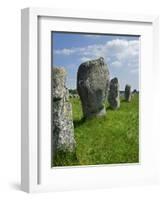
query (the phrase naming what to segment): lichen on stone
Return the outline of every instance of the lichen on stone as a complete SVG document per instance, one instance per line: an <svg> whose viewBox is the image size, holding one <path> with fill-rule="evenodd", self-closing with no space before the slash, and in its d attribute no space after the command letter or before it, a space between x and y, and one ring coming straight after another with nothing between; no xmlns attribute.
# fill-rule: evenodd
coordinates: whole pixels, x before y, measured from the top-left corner
<svg viewBox="0 0 163 200"><path fill-rule="evenodd" d="M69 101L69 92L65 84L66 72L64 68L59 68L54 67L52 71L52 99L53 97L52 105L52 120L53 118L52 125L52 133L53 140L52 144L53 154L54 154L58 151L62 151L66 152L67 151L72 152L76 149L75 148L76 143L74 137L74 130L72 112L72 106L70 102Z"/></svg>
<svg viewBox="0 0 163 200"><path fill-rule="evenodd" d="M81 64L79 67L77 74L77 86L78 94L79 94L82 105L82 107L84 118L89 118L95 116L102 116L106 114L105 103L104 103L106 99L109 85L109 72L108 67L104 61L104 58L100 57L99 59L93 60L88 61Z"/></svg>
<svg viewBox="0 0 163 200"><path fill-rule="evenodd" d="M108 99L109 104L112 109L118 109L120 106L120 98L119 87L118 78L114 77L116 78L114 78L110 81L110 85Z"/></svg>

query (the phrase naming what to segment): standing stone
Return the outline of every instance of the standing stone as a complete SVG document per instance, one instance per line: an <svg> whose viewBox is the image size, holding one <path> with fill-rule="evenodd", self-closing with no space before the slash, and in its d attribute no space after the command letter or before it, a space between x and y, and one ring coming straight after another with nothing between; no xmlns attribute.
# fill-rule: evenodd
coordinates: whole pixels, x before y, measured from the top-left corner
<svg viewBox="0 0 163 200"><path fill-rule="evenodd" d="M110 81L110 88L108 97L108 101L112 109L118 109L120 106L120 100L119 85L118 80L116 77L114 78Z"/></svg>
<svg viewBox="0 0 163 200"><path fill-rule="evenodd" d="M105 107L105 101L108 93L109 81L109 71L107 66L105 63L103 58L101 56L101 58L94 60L89 61L82 63L79 67L77 75L77 88L79 96L80 96L84 118L89 118L95 116L100 116L105 115L106 112Z"/></svg>
<svg viewBox="0 0 163 200"><path fill-rule="evenodd" d="M65 87L65 83L66 71L62 68L53 68L52 75L52 96L53 100L52 107L53 108L52 112L53 118L52 116L53 122L53 153L54 153L59 150L60 151L67 151L71 152L74 151L75 147L74 131L72 115L72 107L70 102L69 101L69 92L67 88Z"/></svg>
<svg viewBox="0 0 163 200"><path fill-rule="evenodd" d="M125 87L125 99L128 103L129 101L130 103L132 94L131 91L131 86L127 84Z"/></svg>

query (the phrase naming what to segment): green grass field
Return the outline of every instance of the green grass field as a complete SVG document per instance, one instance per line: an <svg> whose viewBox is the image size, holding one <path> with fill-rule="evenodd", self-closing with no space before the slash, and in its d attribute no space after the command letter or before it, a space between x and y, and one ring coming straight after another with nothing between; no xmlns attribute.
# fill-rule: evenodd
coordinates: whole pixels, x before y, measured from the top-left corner
<svg viewBox="0 0 163 200"><path fill-rule="evenodd" d="M53 166L62 166L85 165L107 164L126 163L135 163L139 162L139 96L135 95L130 103L126 102L122 99L121 102L121 106L119 110L111 110L107 104L107 113L105 117L97 118L92 119L84 121L83 118L81 104L79 99L71 99L73 110L73 116L75 132L76 148L75 154L59 152L53 162Z"/></svg>

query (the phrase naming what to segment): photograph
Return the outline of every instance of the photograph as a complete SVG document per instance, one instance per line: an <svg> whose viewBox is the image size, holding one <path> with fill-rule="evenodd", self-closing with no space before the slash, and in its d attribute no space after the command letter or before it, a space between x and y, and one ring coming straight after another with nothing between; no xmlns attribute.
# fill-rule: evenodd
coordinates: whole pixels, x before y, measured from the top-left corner
<svg viewBox="0 0 163 200"><path fill-rule="evenodd" d="M51 167L91 166L115 164L136 164L140 162L139 133L139 106L140 88L139 84L140 70L140 35L130 35L93 33L65 32L52 31L51 34Z"/></svg>

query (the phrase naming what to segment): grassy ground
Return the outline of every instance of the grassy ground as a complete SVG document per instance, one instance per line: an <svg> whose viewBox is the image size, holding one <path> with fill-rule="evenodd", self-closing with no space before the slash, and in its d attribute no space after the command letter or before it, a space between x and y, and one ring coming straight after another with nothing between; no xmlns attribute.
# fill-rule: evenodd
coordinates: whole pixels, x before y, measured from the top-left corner
<svg viewBox="0 0 163 200"><path fill-rule="evenodd" d="M59 152L53 163L56 166L88 165L104 164L127 163L134 163L139 161L139 139L138 120L139 116L138 99L138 95L135 95L130 103L125 102L122 98L121 105L120 109L115 111L110 109L108 104L107 107L107 113L105 117L99 118L95 118L90 120L84 121L83 118L80 100L75 98L71 100L73 108L73 117L75 130L76 150L74 154Z"/></svg>

